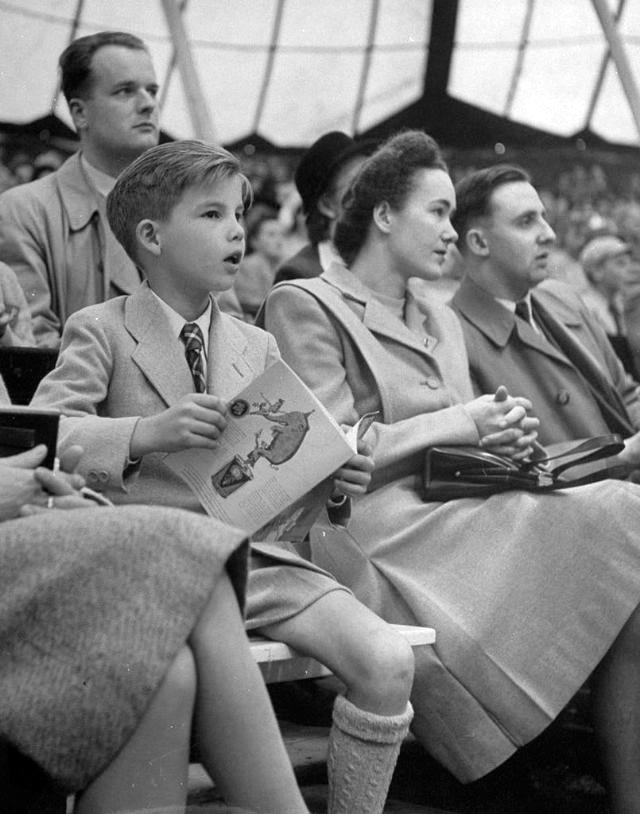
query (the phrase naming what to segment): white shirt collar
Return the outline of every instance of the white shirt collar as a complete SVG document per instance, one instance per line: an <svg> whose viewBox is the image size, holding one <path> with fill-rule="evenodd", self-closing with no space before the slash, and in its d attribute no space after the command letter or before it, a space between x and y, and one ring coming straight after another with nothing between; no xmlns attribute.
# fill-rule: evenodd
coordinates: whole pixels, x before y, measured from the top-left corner
<svg viewBox="0 0 640 814"><path fill-rule="evenodd" d="M495 297L496 301L498 302L506 308L512 313L515 313L516 306L516 302L510 299L506 299ZM529 290L526 295L523 297L521 299L527 302L531 311L531 293Z"/></svg>
<svg viewBox="0 0 640 814"><path fill-rule="evenodd" d="M531 291L526 292L528 293L520 299L528 303L531 319L530 323L532 328L537 332L540 333L540 329L536 323L533 313L531 299ZM513 314L515 314L516 306L516 301L495 297L496 301L502 305Z"/></svg>
<svg viewBox="0 0 640 814"><path fill-rule="evenodd" d="M158 302L166 316L169 322L171 330L171 335L176 339L180 341L180 334L184 325L187 321L161 298L149 287L149 289ZM197 319L193 320L200 328L204 337L203 353L206 360L208 353L208 338L210 331L212 315L212 305L210 297L208 304L205 310Z"/></svg>

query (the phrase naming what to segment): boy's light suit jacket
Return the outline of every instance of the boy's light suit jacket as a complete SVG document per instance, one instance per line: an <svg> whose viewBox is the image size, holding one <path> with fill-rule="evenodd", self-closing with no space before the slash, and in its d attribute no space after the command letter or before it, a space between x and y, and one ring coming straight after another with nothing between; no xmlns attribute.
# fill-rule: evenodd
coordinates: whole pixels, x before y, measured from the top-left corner
<svg viewBox="0 0 640 814"><path fill-rule="evenodd" d="M172 335L164 311L145 283L136 292L78 311L69 318L65 327L57 366L41 383L32 401L33 406L58 408L63 414L59 437L59 451L79 443L85 450L79 469L90 487L105 493L117 503L154 503L200 511L200 505L189 487L162 462L163 453L150 453L138 464L131 464L129 454L132 433L140 417L155 415L174 405L194 388L182 341ZM275 340L265 332L222 313L214 302L208 345L207 390L225 400L235 395L264 370L280 358Z"/></svg>
<svg viewBox="0 0 640 814"><path fill-rule="evenodd" d="M195 389L181 338L172 336L166 315L145 283L135 293L75 312L66 323L57 367L40 384L31 405L59 408L63 414L59 437L59 451L78 443L86 450L79 469L91 487L106 493L116 503L148 503L203 512L200 504L188 485L163 463L163 453L148 454L138 463L129 462L130 439L139 417L158 414ZM246 628L257 629L293 616L328 592L346 590L323 570L298 556L286 543L252 543L252 563L247 592ZM280 357L274 337L262 330L221 312L214 300L208 344L207 391L228 401Z"/></svg>

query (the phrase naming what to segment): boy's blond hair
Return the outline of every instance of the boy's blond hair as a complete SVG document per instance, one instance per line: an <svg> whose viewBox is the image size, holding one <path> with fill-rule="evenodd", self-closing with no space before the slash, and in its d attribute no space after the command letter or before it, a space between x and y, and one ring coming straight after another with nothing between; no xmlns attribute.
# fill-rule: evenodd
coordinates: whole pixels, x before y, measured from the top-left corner
<svg viewBox="0 0 640 814"><path fill-rule="evenodd" d="M237 158L224 148L195 140L184 140L159 145L146 151L134 161L121 173L107 199L107 217L113 233L134 262L138 262L136 231L137 226L142 219L165 220L188 188L236 176L241 179L244 208L251 205L252 195L250 182L242 172Z"/></svg>

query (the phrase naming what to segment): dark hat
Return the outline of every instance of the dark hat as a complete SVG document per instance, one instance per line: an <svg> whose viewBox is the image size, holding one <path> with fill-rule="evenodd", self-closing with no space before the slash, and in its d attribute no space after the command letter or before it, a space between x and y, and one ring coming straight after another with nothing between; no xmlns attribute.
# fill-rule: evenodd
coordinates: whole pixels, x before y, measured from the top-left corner
<svg viewBox="0 0 640 814"><path fill-rule="evenodd" d="M308 213L329 185L333 177L343 164L352 157L359 155L367 156L372 153L377 144L374 140L356 140L341 131L332 131L322 136L312 144L302 157L295 173L295 183L302 199L304 211Z"/></svg>

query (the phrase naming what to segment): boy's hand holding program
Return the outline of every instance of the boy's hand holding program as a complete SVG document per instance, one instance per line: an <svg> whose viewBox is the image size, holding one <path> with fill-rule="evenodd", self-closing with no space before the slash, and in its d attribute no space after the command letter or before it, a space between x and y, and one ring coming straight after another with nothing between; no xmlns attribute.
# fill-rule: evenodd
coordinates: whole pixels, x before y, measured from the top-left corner
<svg viewBox="0 0 640 814"><path fill-rule="evenodd" d="M352 497L365 494L371 481L374 465L374 461L371 456L372 448L368 442L361 439L358 443L358 453L346 462L344 466L334 473L334 489L332 497L334 501L342 496Z"/></svg>
<svg viewBox="0 0 640 814"><path fill-rule="evenodd" d="M185 449L199 447L213 449L217 447L219 438L226 426L227 402L213 395L204 393L189 393L182 397L175 405L156 415L140 418L134 430L130 445L130 455L133 460L153 452L177 452Z"/></svg>

